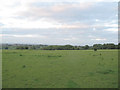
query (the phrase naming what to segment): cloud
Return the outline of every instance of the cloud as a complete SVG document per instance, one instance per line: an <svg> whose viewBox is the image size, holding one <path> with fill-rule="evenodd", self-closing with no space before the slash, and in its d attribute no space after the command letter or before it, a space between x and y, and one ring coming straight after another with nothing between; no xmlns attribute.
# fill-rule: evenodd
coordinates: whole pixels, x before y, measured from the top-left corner
<svg viewBox="0 0 120 90"><path fill-rule="evenodd" d="M70 0L72 1L64 0L57 1L55 0L26 0L1 0L0 7L0 28L3 32L3 38L4 38L3 42L8 42L15 43L13 42L30 43L30 42L35 43L56 44L73 44L78 45L98 43L108 42L117 42L116 37L117 39L117 16L116 18L117 10L117 3L112 3L114 2L107 3L102 0L92 0L91 2L87 0L75 0L77 1ZM111 0L114 1L116 0Z"/></svg>
<svg viewBox="0 0 120 90"><path fill-rule="evenodd" d="M16 37L21 38L47 38L47 36L39 35L32 35L34 34L30 35L31 34L25 35L21 35L17 34L19 35L7 34L0 34L0 36L5 37L14 37L18 38Z"/></svg>
<svg viewBox="0 0 120 90"><path fill-rule="evenodd" d="M58 29L58 28L62 29L67 28L65 29L69 28L67 29L83 28L89 28L89 25L80 23L77 22L76 24L76 22L71 24L65 23L61 23L51 19L42 18L38 20L30 21L27 19L21 19L17 20L19 19L10 18L6 20L2 20L1 18L1 21L6 25L2 25L1 28L19 28L23 29L21 28L26 29L32 29L30 28L34 29L32 28L36 29L35 28L43 29L54 28Z"/></svg>
<svg viewBox="0 0 120 90"><path fill-rule="evenodd" d="M105 30L106 31L117 31L118 25L117 20L114 20L110 21L103 21L99 22L101 21L97 22L95 22L97 23L90 26L94 28L94 30L99 29ZM111 29L112 30L110 30L110 29Z"/></svg>
<svg viewBox="0 0 120 90"><path fill-rule="evenodd" d="M84 10L89 8L93 6L95 4L93 3L89 3L91 2L87 3L88 2L85 3L81 2L83 3L71 3L63 4L65 3L59 4L59 3L56 5L51 6L50 8L52 12L60 12L67 11L69 9L78 8L80 10Z"/></svg>
<svg viewBox="0 0 120 90"><path fill-rule="evenodd" d="M71 37L69 38L65 38L62 40L69 41L74 41L79 40L79 39L75 37Z"/></svg>
<svg viewBox="0 0 120 90"><path fill-rule="evenodd" d="M90 39L92 40L101 41L107 40L104 38L98 38L94 39Z"/></svg>
<svg viewBox="0 0 120 90"><path fill-rule="evenodd" d="M20 14L22 16L23 16L29 20L33 20L32 21L37 19L38 20L42 18L54 20L58 22L61 21L63 23L64 20L66 20L66 18L69 18L64 15L67 14L68 17L69 16L71 15L69 13L68 15L67 12L71 10L72 12L74 9L78 9L80 11L87 9L88 9L93 6L94 3L90 3L90 2L88 3L58 3L54 5L50 5L49 7L49 4L44 6L45 5L41 6L40 6L41 4L38 6L35 5L37 4L33 5L35 4L30 4L28 8L28 10L20 12L17 13ZM40 3L39 1L38 3ZM72 16L72 13L71 14Z"/></svg>
<svg viewBox="0 0 120 90"><path fill-rule="evenodd" d="M104 31L115 32L115 33L118 32L118 28L107 28L109 29L104 29Z"/></svg>
<svg viewBox="0 0 120 90"><path fill-rule="evenodd" d="M80 29L86 29L90 27L89 25L80 23L74 23L70 24L62 24L60 28L75 29L77 28Z"/></svg>
<svg viewBox="0 0 120 90"><path fill-rule="evenodd" d="M69 3L70 2L66 3L65 2L59 3L55 3L55 6L54 4L49 6L49 4L50 2L47 2L48 4L44 5L43 4L44 8L41 4L39 7L31 5L34 3L40 3L42 2L38 0L36 1L31 0L29 1L19 1L12 0L9 4L5 4L5 1L2 2L4 3L2 7L3 8L5 9L0 10L0 16L2 16L2 18L0 20L1 23L5 25L1 27L4 28L78 28L85 27L84 23L83 24L83 26L80 25L80 26L74 24L74 19L79 21L79 23L80 23L84 22L85 19L89 19L89 15L87 15L87 17L83 14L85 11L85 15L86 13L89 9L94 8L96 3L86 2L87 3L83 2L81 3L78 1L79 2ZM72 25L68 23L72 21L64 22L68 19L68 20L72 20L73 24L74 25ZM97 19L97 23L99 19L100 18ZM109 25L105 24L107 25L105 26L111 26ZM18 5L18 6L16 5L17 3ZM6 13L10 12L9 13L9 14ZM80 19L83 18L83 19L84 20ZM76 16L77 14L77 18ZM16 7L13 7L14 6Z"/></svg>
<svg viewBox="0 0 120 90"><path fill-rule="evenodd" d="M118 26L118 24L116 23L106 23L105 22L104 27L108 27L117 28Z"/></svg>
<svg viewBox="0 0 120 90"><path fill-rule="evenodd" d="M33 28L55 28L60 26L58 22L51 20L47 20L41 19L34 21L30 21L26 19L21 19L17 20L19 19L10 18L9 19L3 20L0 21L4 22L2 23L6 25L0 27L3 28L30 28L28 29Z"/></svg>

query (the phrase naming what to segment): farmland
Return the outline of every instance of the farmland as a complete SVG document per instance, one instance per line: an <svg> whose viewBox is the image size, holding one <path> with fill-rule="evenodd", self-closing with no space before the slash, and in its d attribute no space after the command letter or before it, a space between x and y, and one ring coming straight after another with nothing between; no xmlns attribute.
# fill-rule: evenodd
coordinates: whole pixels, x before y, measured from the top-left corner
<svg viewBox="0 0 120 90"><path fill-rule="evenodd" d="M3 78L2 77L3 88L117 88L118 86L118 51L116 50L100 50L96 51L90 50L3 50L3 54L2 66L3 66L2 70Z"/></svg>

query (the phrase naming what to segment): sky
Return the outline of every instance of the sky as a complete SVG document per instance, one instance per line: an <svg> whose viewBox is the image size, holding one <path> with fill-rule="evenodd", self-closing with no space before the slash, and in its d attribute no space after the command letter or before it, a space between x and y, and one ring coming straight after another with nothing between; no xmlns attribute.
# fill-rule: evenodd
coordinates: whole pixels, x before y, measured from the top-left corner
<svg viewBox="0 0 120 90"><path fill-rule="evenodd" d="M108 43L113 43L117 44L118 42L118 0L66 0L17 0L1 0L0 7L0 35L2 38L2 43L19 44L38 44L59 45L63 45L67 44L76 45L91 45L101 43L99 44Z"/></svg>

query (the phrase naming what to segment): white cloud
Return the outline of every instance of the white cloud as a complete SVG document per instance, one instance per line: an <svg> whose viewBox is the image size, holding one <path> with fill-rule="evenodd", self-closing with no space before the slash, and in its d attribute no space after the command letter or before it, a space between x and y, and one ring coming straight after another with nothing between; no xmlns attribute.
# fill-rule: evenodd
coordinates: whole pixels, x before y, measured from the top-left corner
<svg viewBox="0 0 120 90"><path fill-rule="evenodd" d="M5 25L2 25L1 28L44 28L42 29L48 28L46 29L51 28L86 28L86 26L85 25L81 25L75 24L71 25L60 23L58 21L50 19L51 18L43 18L46 16L51 16L49 15L54 14L53 12L65 10L66 8L79 7L83 9L84 8L88 8L91 3L87 3L89 4L87 5L80 4L80 6L78 5L73 4L72 6L70 5L52 6L50 9L50 11L48 7L46 8L48 9L44 8L38 8L34 7L30 8L32 7L30 6L32 2L35 2L31 0L27 2L22 0L24 2L13 0L9 3L8 4L3 0L2 1L3 4L1 4L2 6L0 7L5 9L0 9L0 15L1 17L0 22ZM36 19L38 20L33 20L30 18L20 19L22 18L18 18L16 17L20 17L24 16L27 17L28 14L28 17L30 13L33 17L37 16L35 17L45 16L41 18ZM13 5L17 3L19 3L19 5L15 7L11 7L13 6L15 6ZM23 12L24 14L21 13Z"/></svg>
<svg viewBox="0 0 120 90"><path fill-rule="evenodd" d="M100 19L95 19L96 22L100 21L98 20Z"/></svg>
<svg viewBox="0 0 120 90"><path fill-rule="evenodd" d="M119 2L119 0L76 0L77 3L77 1L82 2Z"/></svg>
<svg viewBox="0 0 120 90"><path fill-rule="evenodd" d="M72 40L70 38L66 38L62 40L68 41Z"/></svg>
<svg viewBox="0 0 120 90"><path fill-rule="evenodd" d="M47 20L41 19L33 21L31 21L27 19L21 19L17 20L19 19L10 18L9 19L3 20L3 19L0 21L4 22L2 23L6 25L0 27L3 28L29 28L27 29L32 28L55 28L60 26L61 25L57 22L53 20Z"/></svg>
<svg viewBox="0 0 120 90"><path fill-rule="evenodd" d="M0 34L0 36L5 37L14 37L18 38L16 37L23 38L47 38L47 36L40 35L36 35L32 34L31 36L31 34L21 35L17 34L19 35L7 34Z"/></svg>
<svg viewBox="0 0 120 90"><path fill-rule="evenodd" d="M96 21L96 24L92 25L91 26L95 28L118 28L118 25L117 20L113 20L111 21L102 21L98 23ZM100 21L100 20L99 19L99 21Z"/></svg>
<svg viewBox="0 0 120 90"><path fill-rule="evenodd" d="M112 23L114 24L105 23L104 26L107 27L117 28L118 26L118 24Z"/></svg>
<svg viewBox="0 0 120 90"><path fill-rule="evenodd" d="M107 28L109 29L104 29L104 31L114 32L118 32L118 28Z"/></svg>
<svg viewBox="0 0 120 90"><path fill-rule="evenodd" d="M104 38L97 38L93 39L90 40L93 40L100 41L107 40Z"/></svg>
<svg viewBox="0 0 120 90"><path fill-rule="evenodd" d="M79 40L79 39L75 37L71 37L69 38L65 38L62 40L68 41L72 41Z"/></svg>
<svg viewBox="0 0 120 90"><path fill-rule="evenodd" d="M96 28L93 28L93 31L96 31Z"/></svg>
<svg viewBox="0 0 120 90"><path fill-rule="evenodd" d="M57 22L56 20L49 19L43 18L36 20L33 21L28 19L21 19L10 18L6 19L1 19L2 23L6 25L1 26L1 28L12 28L27 29L31 29L35 28L44 29L52 28L59 29L57 28L62 29L66 29L64 28L68 29L83 28L89 28L90 26L86 24L78 23L74 23L70 24Z"/></svg>
<svg viewBox="0 0 120 90"><path fill-rule="evenodd" d="M66 4L63 3L61 4L58 3L58 4L51 6L51 8L50 8L52 12L60 12L64 11L68 9L75 8L77 8L81 10L87 9L93 6L94 3L92 2L86 3L88 2L81 2L83 3L77 2L79 3Z"/></svg>
<svg viewBox="0 0 120 90"><path fill-rule="evenodd" d="M60 37L64 34L65 35L71 34L74 37L68 38L65 37L63 41L73 43L81 42L80 43L84 42L88 43L86 40L90 39L88 38L85 40L85 37L87 37L87 32L88 34L93 27L94 32L95 31L99 30L99 28L102 30L112 32L117 32L117 24L115 20L113 21L107 21L105 22L99 19L100 18L95 16L94 22L95 20L96 24L97 25L90 25L95 23L89 23L85 24L84 21L77 20L80 21L77 23L73 21L69 22L59 21L53 17L55 13L61 13L67 11L68 9L70 10L73 8L80 9L78 10L83 10L83 14L85 9L86 10L92 7L93 5L94 7L93 2L104 2L118 1L116 0L93 0L90 1L86 0L45 0L1 0L0 3L0 24L1 24L0 28L4 29L7 28L5 32L10 33L12 34L0 34L0 36L4 37L5 39L3 40L10 42L14 42L11 40L18 41L22 39L20 38L26 39L27 37L26 44L29 39L33 39L33 41L37 39L39 42L39 38L42 38L41 41L44 40L42 39L46 40L46 44L50 40L46 39L48 37L43 35L37 35L42 33L39 32L36 33L39 33L35 35L30 33L26 31L25 32L25 33L27 33L26 35L19 34L20 30L27 30L33 29L32 33L33 31L34 33L34 29L41 29L41 31L47 29L52 28L51 32L55 30L55 29L61 30L61 33L57 32L57 30L55 31L60 34L54 36L53 34L54 39L56 39L56 43L60 40L55 38ZM47 3L45 7L36 7L30 6L34 3L38 3L36 2L60 2L60 3L53 5L52 4L49 8L47 5ZM104 38L105 36L103 38L93 37L89 38L92 40L96 41L108 40ZM80 36L84 36L84 38L77 38L76 39L74 35L78 35L77 34ZM67 4L63 4L63 2L77 2L75 3ZM16 30L14 33L18 33L13 35L13 31L11 28L16 28ZM86 33L79 34L81 33L76 30L79 30ZM65 32L65 34L63 32L62 30L68 30L68 32ZM54 42L53 38L51 38L51 42ZM11 29L11 33L10 31L7 31L7 29ZM87 18L85 18L89 21L91 19ZM62 20L64 16L61 15ZM45 33L49 34L50 33L46 32ZM109 28L110 29L105 29L105 28ZM96 32L92 34L94 35L95 34ZM80 39L83 40L80 42ZM71 15L73 14L75 13L71 13ZM89 11L88 14L89 16ZM84 30L87 29L86 31ZM52 15L52 19L51 17ZM74 31L75 29L75 33ZM24 33L23 31L22 33ZM36 18L37 17L39 18ZM11 38L13 39L10 39ZM36 42L37 44L37 41Z"/></svg>
<svg viewBox="0 0 120 90"><path fill-rule="evenodd" d="M62 24L60 28L64 28L73 29L77 28L82 29L89 28L90 26L86 24L78 23L73 23L71 24Z"/></svg>
<svg viewBox="0 0 120 90"><path fill-rule="evenodd" d="M51 1L47 0L1 0L0 7L0 18L1 16L0 21L3 24L5 25L1 26L1 28L86 28L89 26L83 25L77 25L75 24L71 25L67 24L59 23L59 21L54 20L50 19L49 20L47 16L50 16L56 12L60 12L71 8L77 8L81 10L87 9L93 6L93 4L91 0L91 2L88 2L88 0L85 1L87 2L81 2L84 0L79 0L75 1L74 2L79 2L77 3L69 4L65 4L61 3L60 5L58 2L58 5L54 5L50 7L42 8L32 7L31 4L37 2L56 2L56 0L49 0ZM104 26L109 27L109 26L113 27L117 27L117 25L115 24L111 24L108 23L104 24ZM18 17L29 17L30 14L31 16L31 18L27 18L23 19L15 18ZM39 20L32 20L32 17L39 17L38 19ZM63 2L72 2L70 1L66 0L67 1L60 1ZM100 21L98 20L100 19L96 19L96 22ZM97 1L101 1L102 0L98 0ZM41 17L42 15L42 18L39 18ZM92 0L95 1L97 0ZM73 1L73 0L72 1L73 3ZM46 18L48 19L45 19ZM97 25L96 26L97 28ZM98 26L99 28L99 25Z"/></svg>

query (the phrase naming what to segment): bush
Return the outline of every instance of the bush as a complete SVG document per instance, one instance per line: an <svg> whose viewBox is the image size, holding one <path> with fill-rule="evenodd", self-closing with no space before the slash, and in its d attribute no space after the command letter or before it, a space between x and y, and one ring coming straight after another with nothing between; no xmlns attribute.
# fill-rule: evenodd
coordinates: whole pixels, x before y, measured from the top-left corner
<svg viewBox="0 0 120 90"><path fill-rule="evenodd" d="M96 47L95 49L94 47L94 51L97 51Z"/></svg>

